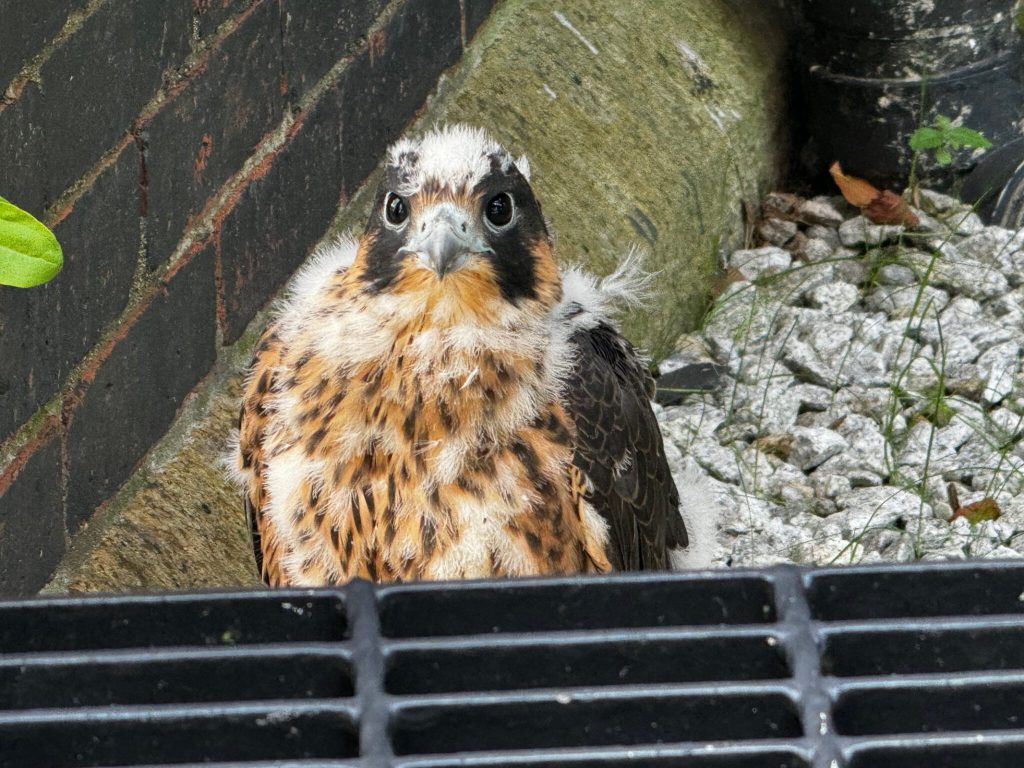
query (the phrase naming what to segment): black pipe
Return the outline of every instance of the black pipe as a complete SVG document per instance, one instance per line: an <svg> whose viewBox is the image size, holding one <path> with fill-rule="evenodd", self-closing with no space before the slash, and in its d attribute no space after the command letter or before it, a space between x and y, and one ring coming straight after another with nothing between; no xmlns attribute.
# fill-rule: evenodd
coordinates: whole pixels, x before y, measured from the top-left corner
<svg viewBox="0 0 1024 768"><path fill-rule="evenodd" d="M914 130L943 114L983 133L994 145L988 150L959 149L948 167L936 163L933 153L921 153L917 163L918 178L928 186L957 193L970 203L979 200L982 213L1007 225L1024 214L1024 172L1017 169L1024 161L1024 40L1019 25L1018 0L804 0L801 54L810 141L804 152L804 160L817 176L834 160L840 160L846 172L867 178L880 187L900 189L907 185L913 159L908 140ZM1020 178L1010 183L1015 170Z"/></svg>

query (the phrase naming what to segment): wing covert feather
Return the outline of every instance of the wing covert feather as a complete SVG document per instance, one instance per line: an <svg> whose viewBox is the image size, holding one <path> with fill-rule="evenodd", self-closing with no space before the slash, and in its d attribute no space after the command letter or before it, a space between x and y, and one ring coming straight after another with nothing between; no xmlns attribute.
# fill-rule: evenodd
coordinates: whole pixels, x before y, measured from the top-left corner
<svg viewBox="0 0 1024 768"><path fill-rule="evenodd" d="M670 567L669 550L688 545L686 528L679 514L679 495L666 460L660 429L649 402L654 381L630 344L610 324L600 323L593 328L575 331L570 340L575 348L575 366L566 390L566 406L576 428L574 464L590 479L586 498L607 521L610 527L609 558L616 569L629 570L665 569Z"/></svg>

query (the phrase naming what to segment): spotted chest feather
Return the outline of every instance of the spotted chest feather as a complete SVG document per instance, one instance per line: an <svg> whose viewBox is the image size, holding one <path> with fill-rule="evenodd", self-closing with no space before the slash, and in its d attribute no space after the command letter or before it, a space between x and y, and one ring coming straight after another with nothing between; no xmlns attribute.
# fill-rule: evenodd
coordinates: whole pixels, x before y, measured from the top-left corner
<svg viewBox="0 0 1024 768"><path fill-rule="evenodd" d="M415 272L399 274L393 291L401 300L364 295L358 264L333 275L318 288L318 309L285 319L267 332L256 356L243 403L240 453L248 496L262 540L263 571L270 584L336 584L355 577L383 580L435 579L606 571L606 525L584 499L584 484L573 464L573 426L558 398L565 362L551 357L547 306L557 298L557 284L517 308L502 300L486 266L463 270L442 291Z"/></svg>

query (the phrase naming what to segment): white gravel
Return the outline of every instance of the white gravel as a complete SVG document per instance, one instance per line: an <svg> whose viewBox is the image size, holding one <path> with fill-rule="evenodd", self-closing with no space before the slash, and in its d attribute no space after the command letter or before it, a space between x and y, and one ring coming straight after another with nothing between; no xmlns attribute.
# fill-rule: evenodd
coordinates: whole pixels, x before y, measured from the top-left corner
<svg viewBox="0 0 1024 768"><path fill-rule="evenodd" d="M785 562L810 564L1024 556L1024 376L1020 367L1024 325L1024 234L987 226L957 200L925 190L917 229L874 225L834 197L803 201L795 221L766 221L758 230L766 246L735 251L726 261L735 280L717 300L702 331L683 338L667 369L694 361L721 365L722 377L714 392L690 395L680 406L656 408L696 546L685 561L693 565L761 565ZM1001 517L974 524L954 513L953 503L965 506L988 497L997 501Z"/></svg>

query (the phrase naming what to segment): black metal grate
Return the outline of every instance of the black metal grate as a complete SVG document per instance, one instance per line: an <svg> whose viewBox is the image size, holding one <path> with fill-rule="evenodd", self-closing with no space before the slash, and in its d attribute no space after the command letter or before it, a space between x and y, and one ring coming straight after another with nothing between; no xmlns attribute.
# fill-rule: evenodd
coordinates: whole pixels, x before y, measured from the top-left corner
<svg viewBox="0 0 1024 768"><path fill-rule="evenodd" d="M328 766L415 768L580 768L584 766L648 768L1013 768L1024 765L1024 563L987 562L810 570L790 568L532 581L374 586L360 582L338 590L218 593L24 600L0 603L0 768L169 765Z"/></svg>

